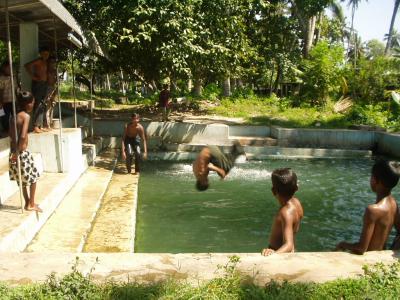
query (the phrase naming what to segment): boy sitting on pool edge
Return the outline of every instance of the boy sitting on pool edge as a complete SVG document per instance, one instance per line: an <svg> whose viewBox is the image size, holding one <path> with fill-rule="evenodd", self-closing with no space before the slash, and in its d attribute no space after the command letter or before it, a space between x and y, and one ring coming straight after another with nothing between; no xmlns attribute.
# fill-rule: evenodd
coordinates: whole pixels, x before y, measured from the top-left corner
<svg viewBox="0 0 400 300"><path fill-rule="evenodd" d="M261 254L264 256L268 256L274 253L280 253L295 252L295 236L299 229L300 223L304 213L301 203L294 195L298 189L297 180L297 176L293 170L289 168L275 169L271 174L272 186L272 193L278 201L280 205L280 208L275 217L272 227L268 248L262 250Z"/></svg>
<svg viewBox="0 0 400 300"><path fill-rule="evenodd" d="M224 179L229 172L234 166L235 161L237 157L243 153L239 152L240 142L235 142L232 149L231 153L227 154L222 151L218 146L212 146L210 145L203 148L200 152L193 164L193 172L196 178L196 188L200 191L204 191L208 189L209 185L208 181L208 177L209 171L215 171L219 175L221 179Z"/></svg>
<svg viewBox="0 0 400 300"><path fill-rule="evenodd" d="M353 253L362 255L365 251L375 251L384 250L387 239L393 226L398 218L398 210L396 201L391 194L391 190L397 185L400 175L400 163L392 161L379 160L373 165L371 174L370 183L371 189L376 195L376 202L367 206L364 215L362 232L359 241L355 243L341 242L336 246L336 250L347 250Z"/></svg>

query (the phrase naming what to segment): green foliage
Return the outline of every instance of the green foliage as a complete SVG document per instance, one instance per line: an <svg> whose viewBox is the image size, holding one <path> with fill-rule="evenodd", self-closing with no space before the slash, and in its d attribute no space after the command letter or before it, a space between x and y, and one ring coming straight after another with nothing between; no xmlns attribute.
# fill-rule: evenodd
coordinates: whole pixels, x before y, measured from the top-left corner
<svg viewBox="0 0 400 300"><path fill-rule="evenodd" d="M216 84L213 83L211 84L206 85L202 92L202 98L212 101L216 101L218 98L222 93L222 89Z"/></svg>
<svg viewBox="0 0 400 300"><path fill-rule="evenodd" d="M370 103L382 101L384 98L384 92L387 87L396 88L400 88L400 82L399 78L400 72L400 61L390 58L379 56L371 60L365 59L360 59L358 62L358 67L356 70L349 68L346 75L348 83L350 88L349 93L351 95L355 95L355 97L358 101Z"/></svg>
<svg viewBox="0 0 400 300"><path fill-rule="evenodd" d="M312 300L327 299L397 299L400 292L400 263L396 262L390 265L380 263L370 267L364 267L364 275L354 279L340 279L320 284L314 283L298 283L270 281L265 287L257 286L238 273L237 266L240 259L236 256L232 256L226 264L218 267L223 275L207 282L194 286L181 282L170 280L148 284L140 284L136 282L108 282L101 284L94 284L89 275L84 276L77 270L76 265L72 268L72 272L59 280L52 274L44 284L40 284L12 287L0 283L0 294L2 300L27 299L41 300L65 299L78 300L107 299L111 300L138 299L163 299L167 300L184 299L217 299L221 300L242 299L283 299L308 299Z"/></svg>
<svg viewBox="0 0 400 300"><path fill-rule="evenodd" d="M311 99L312 103L317 104L325 104L329 96L331 96L339 92L341 87L341 82L344 66L344 49L340 46L331 46L326 42L320 42L310 51L309 59L304 60L303 65L305 70L303 74L304 88L303 92L306 99Z"/></svg>

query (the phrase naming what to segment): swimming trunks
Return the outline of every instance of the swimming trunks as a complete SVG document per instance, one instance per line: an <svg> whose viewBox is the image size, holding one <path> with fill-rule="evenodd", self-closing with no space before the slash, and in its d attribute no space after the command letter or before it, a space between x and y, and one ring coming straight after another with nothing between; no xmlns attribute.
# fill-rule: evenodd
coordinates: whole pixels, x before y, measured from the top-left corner
<svg viewBox="0 0 400 300"><path fill-rule="evenodd" d="M240 154L237 149L236 144L233 148L232 152L227 154L222 152L222 150L217 146L208 146L211 155L210 162L214 165L222 169L227 173L233 168L236 159Z"/></svg>
<svg viewBox="0 0 400 300"><path fill-rule="evenodd" d="M28 186L36 182L40 176L39 172L35 164L33 156L28 150L24 150L19 153L19 156L21 164L21 180L23 186ZM10 180L15 180L19 185L18 174L18 169L17 162L12 159L13 153L10 152L9 159L9 176Z"/></svg>

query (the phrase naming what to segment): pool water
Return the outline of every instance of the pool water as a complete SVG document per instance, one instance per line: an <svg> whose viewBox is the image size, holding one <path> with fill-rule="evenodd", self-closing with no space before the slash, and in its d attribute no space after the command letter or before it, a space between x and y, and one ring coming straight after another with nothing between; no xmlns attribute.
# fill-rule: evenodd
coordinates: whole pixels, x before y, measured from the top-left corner
<svg viewBox="0 0 400 300"><path fill-rule="evenodd" d="M296 194L302 203L305 214L296 238L296 251L331 251L340 240L357 241L361 232L362 216L366 206L375 201L375 196L369 186L370 171L374 160L362 159L358 160L324 159L283 160L254 161L237 164L225 180L221 181L215 173L210 176L210 188L204 192L197 192L190 162L178 163L155 161L144 163L139 184L138 207L136 230L135 252L149 253L228 252L259 252L268 245L268 240L273 218L279 207L277 200L272 196L270 174L275 168L292 167L298 176L299 190ZM393 191L396 199L400 200L400 189L398 185Z"/></svg>

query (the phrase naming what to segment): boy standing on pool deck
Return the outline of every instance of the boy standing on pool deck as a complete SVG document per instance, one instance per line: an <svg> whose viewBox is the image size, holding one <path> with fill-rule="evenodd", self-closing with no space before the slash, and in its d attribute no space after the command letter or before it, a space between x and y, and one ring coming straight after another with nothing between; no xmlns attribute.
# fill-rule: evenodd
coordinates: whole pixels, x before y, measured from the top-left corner
<svg viewBox="0 0 400 300"><path fill-rule="evenodd" d="M42 210L35 202L36 183L40 175L34 161L32 154L27 150L28 144L28 130L30 118L29 113L33 111L34 103L35 101L33 95L29 92L22 92L18 97L18 104L20 108L16 116L17 132L15 132L14 117L10 117L10 144L9 167L9 174L10 180L16 180L19 186L19 170L17 155L19 156L21 175L22 188L25 201L25 210L31 211L42 212ZM30 192L28 196L27 186L30 186Z"/></svg>
<svg viewBox="0 0 400 300"><path fill-rule="evenodd" d="M196 188L200 191L204 191L208 189L209 185L208 181L208 177L209 171L215 171L223 180L229 172L233 167L236 159L241 154L238 149L240 144L237 141L233 146L232 152L228 154L224 153L218 146L208 146L203 148L196 159L193 164L193 172L196 178Z"/></svg>
<svg viewBox="0 0 400 300"><path fill-rule="evenodd" d="M376 200L375 204L369 204L364 213L362 232L359 241L355 243L341 242L337 245L336 250L347 250L356 254L362 254L367 251L377 251L385 249L385 244L398 215L397 210L398 210L396 201L391 194L391 190L397 185L400 175L400 166L399 162L380 160L373 165L370 181L371 190L376 194Z"/></svg>
<svg viewBox="0 0 400 300"><path fill-rule="evenodd" d="M278 201L281 207L275 217L270 236L268 248L262 250L261 254L264 256L268 256L274 253L278 253L295 252L295 234L298 232L301 220L304 214L302 206L299 200L294 195L298 189L296 173L289 168L275 169L271 175L272 183L272 193Z"/></svg>

